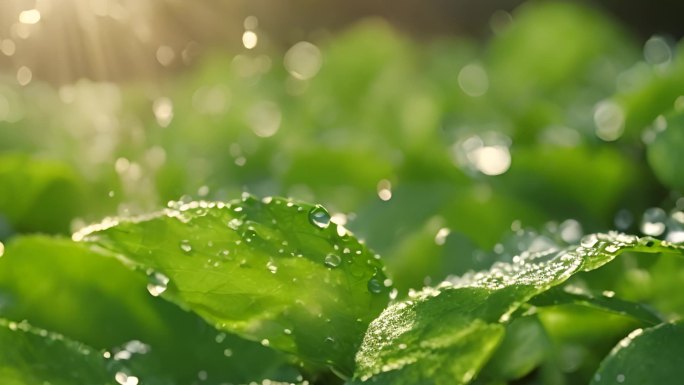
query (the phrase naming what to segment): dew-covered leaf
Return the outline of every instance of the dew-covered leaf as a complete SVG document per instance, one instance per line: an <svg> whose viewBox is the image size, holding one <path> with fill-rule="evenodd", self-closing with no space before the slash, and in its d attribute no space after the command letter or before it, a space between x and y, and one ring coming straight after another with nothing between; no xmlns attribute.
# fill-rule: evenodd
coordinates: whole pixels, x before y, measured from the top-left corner
<svg viewBox="0 0 684 385"><path fill-rule="evenodd" d="M539 295L531 299L530 303L535 306L553 306L567 304L574 304L591 307L602 310L634 318L648 325L656 325L664 321L659 314L642 304L623 300L615 297L613 292L595 293L572 286L567 286L562 288L554 288Z"/></svg>
<svg viewBox="0 0 684 385"><path fill-rule="evenodd" d="M0 319L0 379L4 385L31 385L40 384L63 385L83 384L100 385L118 385L115 376L119 373L119 378L127 374L123 371L118 372L110 365L100 352L79 343L69 340L58 334L48 332L43 329L34 328L27 323L17 323Z"/></svg>
<svg viewBox="0 0 684 385"><path fill-rule="evenodd" d="M28 320L33 326L53 331L97 349L107 349L113 354L126 348L133 340L145 344L144 354L133 354L126 362L128 367L142 366L145 374L180 384L191 383L201 370L212 383L244 383L265 379L293 380L297 375L279 376L286 363L284 355L231 334L220 332L195 314L183 310L165 300L151 296L147 290L148 278L132 271L113 258L100 255L90 250L88 246L65 239L42 236L25 236L14 238L7 243L5 253L0 259L0 317L15 320Z"/></svg>
<svg viewBox="0 0 684 385"><path fill-rule="evenodd" d="M576 273L595 269L609 262L622 252L629 251L650 253L669 252L684 255L684 246L661 241L616 233L588 235L582 239L581 245L560 250L556 249L533 253L524 253L514 258L512 263L496 263L489 271L469 274L446 281L435 288L425 288L407 300L393 304L371 323L356 358L357 365L355 376L358 380L387 384L464 384L469 382L486 362L502 338L504 326L516 310L533 297L565 281Z"/></svg>
<svg viewBox="0 0 684 385"><path fill-rule="evenodd" d="M656 385L680 383L684 373L684 324L680 323L668 323L647 329L636 329L616 345L612 352L605 358L592 380L591 385L611 384L638 385Z"/></svg>
<svg viewBox="0 0 684 385"><path fill-rule="evenodd" d="M381 262L368 249L341 226L331 222L330 216L323 207L274 198L259 200L248 196L229 203L207 202L192 202L140 218L111 220L86 229L74 236L112 252L129 265L146 272L152 279L150 290L196 312L219 328L233 332L271 347L295 354L306 361L330 365L343 374L351 374L354 356L369 322L387 305L389 290Z"/></svg>

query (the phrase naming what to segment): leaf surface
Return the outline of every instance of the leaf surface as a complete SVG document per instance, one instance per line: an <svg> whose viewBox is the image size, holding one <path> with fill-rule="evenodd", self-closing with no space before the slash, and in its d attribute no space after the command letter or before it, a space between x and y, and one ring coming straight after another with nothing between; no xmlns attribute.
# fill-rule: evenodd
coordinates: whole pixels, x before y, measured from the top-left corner
<svg viewBox="0 0 684 385"><path fill-rule="evenodd" d="M634 318L648 325L656 325L664 321L661 316L642 304L632 302L613 297L614 293L594 293L571 286L567 286L562 288L555 288L545 292L533 298L530 303L535 306L552 306L568 304L574 304L591 307L609 312Z"/></svg>
<svg viewBox="0 0 684 385"><path fill-rule="evenodd" d="M202 370L211 381L218 383L246 383L266 379L293 380L297 375L284 377L277 370L285 365L285 356L254 342L245 340L234 335L217 331L198 316L160 298L155 298L147 292L148 278L128 269L115 259L95 253L86 245L66 239L43 236L14 237L8 244L4 255L0 259L0 317L12 320L28 320L33 326L53 331L97 349L107 349L114 354L135 340L148 346L144 355L134 355L125 363L131 369L140 362L144 369L141 379L146 381L151 377L181 384L190 383L197 379L197 373Z"/></svg>
<svg viewBox="0 0 684 385"><path fill-rule="evenodd" d="M352 372L354 356L369 322L377 316L387 303L389 291L381 262L361 243L342 227L330 221L330 216L323 207L290 201L280 198L268 198L261 201L246 195L242 200L228 202L195 202L176 205L172 208L145 217L112 220L88 228L74 236L115 254L129 265L146 272L153 280L153 289L166 298L196 312L218 327L280 350L295 354L306 361L333 366L339 372L348 375Z"/></svg>
<svg viewBox="0 0 684 385"><path fill-rule="evenodd" d="M358 380L388 384L464 384L469 382L487 361L503 336L504 323L509 321L514 312L533 297L565 281L576 273L595 269L609 262L622 252L629 251L649 253L670 252L684 255L684 247L667 242L616 233L585 236L581 245L560 250L555 249L534 253L524 253L514 258L512 263L496 263L489 271L473 273L446 281L435 288L425 288L407 300L393 304L371 323L356 358L357 366L355 376Z"/></svg>
<svg viewBox="0 0 684 385"><path fill-rule="evenodd" d="M619 343L601 364L590 385L610 384L639 385L655 385L679 383L684 375L684 324L680 323L673 324L667 323L648 329L637 329Z"/></svg>
<svg viewBox="0 0 684 385"><path fill-rule="evenodd" d="M36 329L24 322L18 323L0 319L0 378L4 385L31 385L38 384L65 385L80 384L103 385L117 385L115 369L110 373L111 368L101 353L84 345L69 340L58 334L48 332L42 329Z"/></svg>

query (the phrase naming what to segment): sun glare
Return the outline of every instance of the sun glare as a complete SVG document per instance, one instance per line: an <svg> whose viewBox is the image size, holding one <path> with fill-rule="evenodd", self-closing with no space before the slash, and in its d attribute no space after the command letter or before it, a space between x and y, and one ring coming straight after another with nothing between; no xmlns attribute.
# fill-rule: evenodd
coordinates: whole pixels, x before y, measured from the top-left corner
<svg viewBox="0 0 684 385"><path fill-rule="evenodd" d="M169 71L191 64L198 53L198 40L211 45L228 41L232 47L239 46L254 48L257 44L256 20L235 16L231 18L233 5L217 2L199 4L161 0L65 0L58 2L46 0L17 0L0 2L0 68L16 73L22 69L17 81L22 83L29 79L28 70L36 78L57 85L73 83L83 78L99 81L115 81L142 79L153 80ZM242 40L243 22L248 28L247 34Z"/></svg>

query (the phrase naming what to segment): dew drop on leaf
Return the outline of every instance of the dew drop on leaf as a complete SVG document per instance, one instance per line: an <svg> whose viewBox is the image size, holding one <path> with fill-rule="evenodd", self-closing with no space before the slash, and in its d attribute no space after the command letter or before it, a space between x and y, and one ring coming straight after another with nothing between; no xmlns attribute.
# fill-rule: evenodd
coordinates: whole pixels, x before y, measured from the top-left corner
<svg viewBox="0 0 684 385"><path fill-rule="evenodd" d="M331 217L327 211L322 205L317 205L309 211L309 221L314 225L322 229L327 228L330 223Z"/></svg>
<svg viewBox="0 0 684 385"><path fill-rule="evenodd" d="M587 248L591 248L595 246L599 241L597 236L593 234L592 234L582 237L580 242L581 246Z"/></svg>
<svg viewBox="0 0 684 385"><path fill-rule="evenodd" d="M180 242L180 249L186 254L188 254L192 252L192 247L189 242L188 240L184 240Z"/></svg>
<svg viewBox="0 0 684 385"><path fill-rule="evenodd" d="M156 297L162 294L168 288L169 278L163 274L158 272L156 272L148 276L149 284L148 282L147 289L151 295Z"/></svg>
<svg viewBox="0 0 684 385"><path fill-rule="evenodd" d="M233 218L227 223L228 227L234 230L238 230L241 225L242 225L242 221L236 218Z"/></svg>
<svg viewBox="0 0 684 385"><path fill-rule="evenodd" d="M339 266L341 262L341 258L338 255L331 253L325 257L324 264L328 267L334 268Z"/></svg>
<svg viewBox="0 0 684 385"><path fill-rule="evenodd" d="M368 291L372 293L377 294L381 293L383 289L383 285L382 284L379 280L375 278L371 278L367 283Z"/></svg>

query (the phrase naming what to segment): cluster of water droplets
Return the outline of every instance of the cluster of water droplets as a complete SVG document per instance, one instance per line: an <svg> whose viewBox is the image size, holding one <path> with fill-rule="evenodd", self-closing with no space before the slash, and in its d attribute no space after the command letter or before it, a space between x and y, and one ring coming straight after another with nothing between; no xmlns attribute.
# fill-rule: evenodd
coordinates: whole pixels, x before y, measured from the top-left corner
<svg viewBox="0 0 684 385"><path fill-rule="evenodd" d="M669 215L666 211L660 208L655 207L647 209L644 213L640 225L641 232L649 236L658 237L664 237L667 241L677 243L684 242L684 211L676 210L672 211Z"/></svg>
<svg viewBox="0 0 684 385"><path fill-rule="evenodd" d="M114 362L127 361L132 359L136 355L143 355L150 352L150 346L137 340L131 340L123 345L114 349L111 351L105 351L102 356L106 359L110 359ZM122 385L137 385L140 381L139 377L132 375L128 369L120 369L115 374L114 378L117 384Z"/></svg>
<svg viewBox="0 0 684 385"><path fill-rule="evenodd" d="M250 221L248 211L260 205L268 211L270 205L293 210L296 215L306 215L308 222L318 231L326 231L333 226L334 231L328 233L333 250L322 256L322 264L329 269L337 269L346 264L350 273L357 278L367 275L370 269L363 264L374 266L374 259L379 259L378 255L368 258L360 242L355 241L351 234L342 224L333 222L333 218L323 206L318 205L308 208L285 198L267 197L260 200L249 194L244 194L240 202L218 202L180 200L169 202L166 215L177 219L185 223L191 224L195 218L210 215L221 216L224 209L230 211L230 218L226 220L226 227L241 236L234 242L235 250L225 247L225 242L208 242L205 247L201 244L202 250L215 248L214 257L207 260L206 268L219 267L223 261L231 261L241 254L238 246L256 244L257 241L272 241L270 235L260 235L261 227L267 233L279 228L278 215L273 215L270 223L257 223ZM271 242L277 246L265 267L271 274L279 273L278 256L304 257L303 251L289 244L287 240ZM392 283L380 278L380 270L375 266L375 272L367 282L367 288L370 293L377 294L384 292ZM168 279L154 279L148 287L149 293L160 295L168 283ZM192 240L184 239L179 242L179 249L186 255L193 255L196 250ZM250 267L248 258L240 258L238 262L240 267ZM152 274L152 278L159 276ZM258 244L263 246L264 242Z"/></svg>
<svg viewBox="0 0 684 385"><path fill-rule="evenodd" d="M579 245L562 248L554 244L548 244L538 250L529 249L514 256L510 262L495 262L489 270L478 272L471 272L459 277L452 277L438 286L437 290L449 287L457 288L464 287L480 287L492 290L499 290L512 285L532 286L541 289L560 283L579 270L592 270L610 261L624 248L643 246L649 246L650 238L640 238L615 232L610 232L606 234L592 234L583 236L579 241ZM434 289L430 289L427 293L423 291L416 296L435 296ZM571 235L575 236L574 229Z"/></svg>

